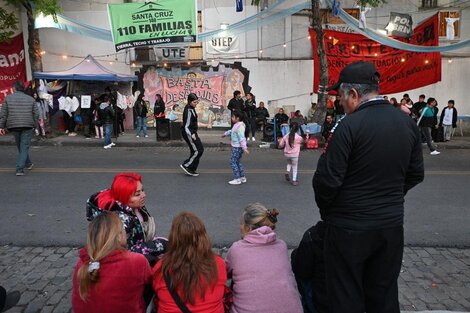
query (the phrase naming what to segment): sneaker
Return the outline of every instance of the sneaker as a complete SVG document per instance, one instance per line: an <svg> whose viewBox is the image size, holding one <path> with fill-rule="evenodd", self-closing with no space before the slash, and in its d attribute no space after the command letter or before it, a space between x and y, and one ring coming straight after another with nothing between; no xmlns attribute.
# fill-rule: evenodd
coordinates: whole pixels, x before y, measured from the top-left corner
<svg viewBox="0 0 470 313"><path fill-rule="evenodd" d="M181 163L180 167L185 173L187 175L192 176L192 175L189 169L188 169L183 165Z"/></svg>
<svg viewBox="0 0 470 313"><path fill-rule="evenodd" d="M105 144L104 149L108 149L112 148L112 146L110 143L109 145L106 145Z"/></svg>
<svg viewBox="0 0 470 313"><path fill-rule="evenodd" d="M19 301L21 297L21 295L19 291L12 291L7 293L4 301L5 301L2 309L1 312L4 312L14 307Z"/></svg>
<svg viewBox="0 0 470 313"><path fill-rule="evenodd" d="M199 176L199 173L198 172L189 170L191 174L190 175L195 177Z"/></svg>
<svg viewBox="0 0 470 313"><path fill-rule="evenodd" d="M431 152L430 155L438 155L441 153L439 151L435 150Z"/></svg>
<svg viewBox="0 0 470 313"><path fill-rule="evenodd" d="M230 181L229 180L228 184L233 185L240 185L242 183L240 179L234 179Z"/></svg>
<svg viewBox="0 0 470 313"><path fill-rule="evenodd" d="M140 136L138 135L136 135L136 138L140 138Z"/></svg>
<svg viewBox="0 0 470 313"><path fill-rule="evenodd" d="M252 140L253 142L256 141L255 137L252 137Z"/></svg>
<svg viewBox="0 0 470 313"><path fill-rule="evenodd" d="M146 135L143 137L147 138L150 136Z"/></svg>
<svg viewBox="0 0 470 313"><path fill-rule="evenodd" d="M34 164L32 163L30 164L25 166L25 167L27 170L31 170L33 168Z"/></svg>
<svg viewBox="0 0 470 313"><path fill-rule="evenodd" d="M16 172L16 176L23 176L26 174L22 171L18 171L20 172Z"/></svg>
<svg viewBox="0 0 470 313"><path fill-rule="evenodd" d="M246 177L241 177L240 179L241 183L246 183L247 181Z"/></svg>
<svg viewBox="0 0 470 313"><path fill-rule="evenodd" d="M285 176L286 181L290 181L290 174L288 173L286 173Z"/></svg>
<svg viewBox="0 0 470 313"><path fill-rule="evenodd" d="M69 136L76 136L77 134L78 133L72 132L67 135Z"/></svg>
<svg viewBox="0 0 470 313"><path fill-rule="evenodd" d="M294 186L298 186L299 184L299 182L297 181L292 181L292 185Z"/></svg>
<svg viewBox="0 0 470 313"><path fill-rule="evenodd" d="M113 142L111 142L110 146L112 147L117 145Z"/></svg>
<svg viewBox="0 0 470 313"><path fill-rule="evenodd" d="M93 137L96 139L100 139L100 137L98 136Z"/></svg>
<svg viewBox="0 0 470 313"><path fill-rule="evenodd" d="M246 138L247 142L250 141L250 138L248 137Z"/></svg>

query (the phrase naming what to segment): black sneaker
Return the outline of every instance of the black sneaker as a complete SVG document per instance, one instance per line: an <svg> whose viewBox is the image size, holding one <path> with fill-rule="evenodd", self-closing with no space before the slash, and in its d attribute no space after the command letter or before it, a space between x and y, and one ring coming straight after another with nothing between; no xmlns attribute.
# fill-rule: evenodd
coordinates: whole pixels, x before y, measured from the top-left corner
<svg viewBox="0 0 470 313"><path fill-rule="evenodd" d="M200 176L198 175L200 174L195 171L191 171L191 176L198 177L196 176Z"/></svg>
<svg viewBox="0 0 470 313"><path fill-rule="evenodd" d="M16 172L16 176L23 176L26 174L22 171L18 171L20 172Z"/></svg>
<svg viewBox="0 0 470 313"><path fill-rule="evenodd" d="M181 163L180 167L185 173L187 175L192 176L192 174L190 170L183 165Z"/></svg>
<svg viewBox="0 0 470 313"><path fill-rule="evenodd" d="M25 167L27 170L31 170L34 166L34 164L32 163L30 164L25 166Z"/></svg>

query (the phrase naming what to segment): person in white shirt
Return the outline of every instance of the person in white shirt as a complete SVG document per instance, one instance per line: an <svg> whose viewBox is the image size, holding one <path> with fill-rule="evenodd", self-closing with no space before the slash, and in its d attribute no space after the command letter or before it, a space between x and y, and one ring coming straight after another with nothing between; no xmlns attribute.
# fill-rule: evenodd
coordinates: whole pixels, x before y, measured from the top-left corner
<svg viewBox="0 0 470 313"><path fill-rule="evenodd" d="M457 111L454 106L456 101L452 100L448 100L448 106L445 108L443 110L440 117L440 121L439 126L443 126L444 136L444 141L449 141L451 138L452 128L456 128L457 126Z"/></svg>

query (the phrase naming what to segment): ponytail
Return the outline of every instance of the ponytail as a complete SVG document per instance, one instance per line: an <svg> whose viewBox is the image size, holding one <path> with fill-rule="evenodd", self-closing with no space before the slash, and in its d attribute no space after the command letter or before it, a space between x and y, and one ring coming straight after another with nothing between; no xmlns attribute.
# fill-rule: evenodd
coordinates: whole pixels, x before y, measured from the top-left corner
<svg viewBox="0 0 470 313"><path fill-rule="evenodd" d="M290 147L292 148L295 142L295 136L299 128L299 127L298 123L294 122L293 121L290 125L289 139L288 142Z"/></svg>
<svg viewBox="0 0 470 313"><path fill-rule="evenodd" d="M82 300L86 301L91 286L96 284L99 282L100 274L100 261L111 253L116 250L125 250L121 242L124 230L122 222L116 214L106 212L94 218L88 227L87 238L87 244L86 248L89 259L89 263L83 263L77 273L77 278L79 285L79 293Z"/></svg>

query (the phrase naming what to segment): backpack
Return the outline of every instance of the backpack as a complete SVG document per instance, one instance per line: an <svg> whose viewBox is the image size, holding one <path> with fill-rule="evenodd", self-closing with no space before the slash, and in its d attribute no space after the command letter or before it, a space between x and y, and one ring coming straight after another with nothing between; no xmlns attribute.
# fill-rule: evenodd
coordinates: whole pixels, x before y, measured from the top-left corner
<svg viewBox="0 0 470 313"><path fill-rule="evenodd" d="M319 145L318 139L316 137L312 136L310 136L306 144L306 148L309 149L318 149Z"/></svg>

